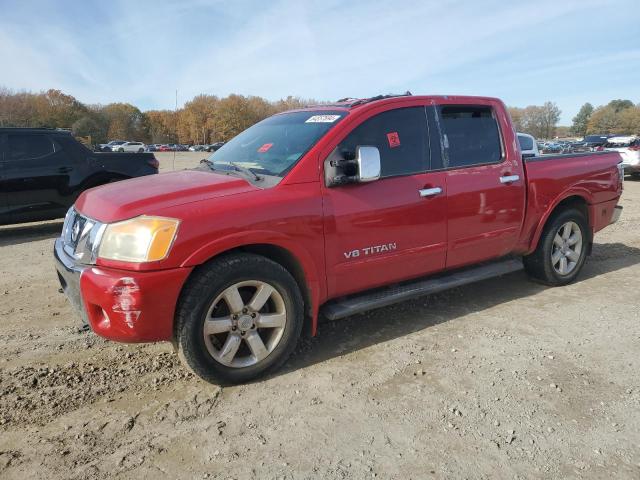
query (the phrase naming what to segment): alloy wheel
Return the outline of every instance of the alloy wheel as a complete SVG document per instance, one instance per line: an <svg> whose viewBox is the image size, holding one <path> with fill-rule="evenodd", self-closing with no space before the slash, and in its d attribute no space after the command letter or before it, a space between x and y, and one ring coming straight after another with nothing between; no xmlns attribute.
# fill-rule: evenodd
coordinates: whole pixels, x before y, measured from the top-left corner
<svg viewBox="0 0 640 480"><path fill-rule="evenodd" d="M210 355L218 362L228 367L241 368L254 365L263 360L276 348L282 338L287 320L287 313L284 300L275 287L263 281L250 280L236 283L226 288L211 304L206 314L203 326L204 343Z"/></svg>
<svg viewBox="0 0 640 480"><path fill-rule="evenodd" d="M570 221L563 224L558 230L554 238L551 256L551 263L556 273L563 276L569 275L577 267L581 255L583 244L582 232L579 226L576 222Z"/></svg>

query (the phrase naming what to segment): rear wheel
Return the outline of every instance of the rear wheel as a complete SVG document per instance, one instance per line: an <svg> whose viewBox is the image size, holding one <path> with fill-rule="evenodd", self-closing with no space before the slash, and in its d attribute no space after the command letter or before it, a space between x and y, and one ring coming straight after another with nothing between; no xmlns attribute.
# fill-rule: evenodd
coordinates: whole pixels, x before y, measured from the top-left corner
<svg viewBox="0 0 640 480"><path fill-rule="evenodd" d="M579 210L572 208L556 214L545 227L536 249L531 255L525 256L523 260L526 271L533 278L543 283L554 286L564 285L570 283L577 277L585 262L589 237L587 221L583 213Z"/></svg>
<svg viewBox="0 0 640 480"><path fill-rule="evenodd" d="M143 147L142 149L141 147L139 150L138 148L138 153L143 153L144 151Z"/></svg>
<svg viewBox="0 0 640 480"><path fill-rule="evenodd" d="M294 349L301 332L303 321L303 301L297 284L289 272L280 265L264 257L251 254L241 254L216 259L202 267L186 286L178 308L177 317L178 324L177 335L179 351L183 360L198 376L212 383L233 384L247 381L278 367L286 360Z"/></svg>

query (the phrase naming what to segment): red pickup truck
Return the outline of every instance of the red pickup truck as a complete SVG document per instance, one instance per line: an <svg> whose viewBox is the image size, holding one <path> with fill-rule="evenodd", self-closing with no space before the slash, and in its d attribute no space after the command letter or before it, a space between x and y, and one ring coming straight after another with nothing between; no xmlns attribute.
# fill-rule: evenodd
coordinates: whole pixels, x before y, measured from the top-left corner
<svg viewBox="0 0 640 480"><path fill-rule="evenodd" d="M277 114L251 127L204 160L198 169L123 181L84 192L67 215L61 236L55 243L56 268L63 289L96 334L123 342L172 341L194 373L211 382L244 382L284 363L304 330L314 336L319 315L334 319L523 268L535 279L549 285L564 285L575 279L591 249L594 234L619 218L623 176L618 152L521 158L518 141L504 104L498 99L481 97L404 95L344 100L339 103Z"/></svg>

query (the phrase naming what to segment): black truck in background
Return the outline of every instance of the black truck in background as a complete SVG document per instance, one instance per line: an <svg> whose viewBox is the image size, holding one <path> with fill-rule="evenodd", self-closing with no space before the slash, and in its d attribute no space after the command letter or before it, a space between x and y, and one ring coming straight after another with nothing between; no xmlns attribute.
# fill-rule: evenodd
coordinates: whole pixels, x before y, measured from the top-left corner
<svg viewBox="0 0 640 480"><path fill-rule="evenodd" d="M93 152L75 139L68 131L52 129L12 128L0 128L0 225L61 218L84 190L115 181L158 173L159 164L153 153L117 153Z"/></svg>

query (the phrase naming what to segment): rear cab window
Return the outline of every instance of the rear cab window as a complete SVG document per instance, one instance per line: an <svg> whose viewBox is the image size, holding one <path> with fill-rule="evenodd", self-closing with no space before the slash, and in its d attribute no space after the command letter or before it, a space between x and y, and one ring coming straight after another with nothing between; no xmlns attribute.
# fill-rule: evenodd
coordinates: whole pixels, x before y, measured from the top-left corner
<svg viewBox="0 0 640 480"><path fill-rule="evenodd" d="M483 105L439 105L437 109L437 125L440 131L442 150L442 163L441 168L460 168L478 165L500 163L503 158L502 142L498 123L492 107Z"/></svg>

